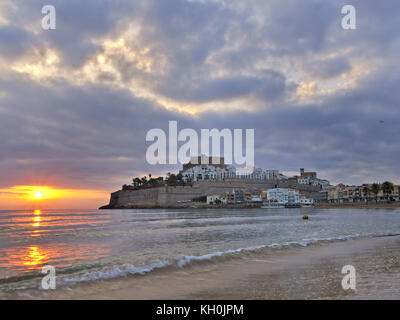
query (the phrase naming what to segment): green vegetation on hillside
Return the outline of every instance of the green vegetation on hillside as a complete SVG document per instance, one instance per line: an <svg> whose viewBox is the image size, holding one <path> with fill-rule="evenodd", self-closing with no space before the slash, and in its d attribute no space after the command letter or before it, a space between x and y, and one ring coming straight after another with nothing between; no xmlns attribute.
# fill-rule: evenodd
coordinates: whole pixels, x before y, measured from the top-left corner
<svg viewBox="0 0 400 320"><path fill-rule="evenodd" d="M153 188L160 187L165 185L172 186L189 186L193 184L190 180L185 182L181 174L180 173L176 175L174 174L168 173L166 178L162 177L153 178L151 174L147 175L150 177L145 176L141 178L135 176L132 180L132 184L128 185L126 184L122 186L122 190L140 190Z"/></svg>

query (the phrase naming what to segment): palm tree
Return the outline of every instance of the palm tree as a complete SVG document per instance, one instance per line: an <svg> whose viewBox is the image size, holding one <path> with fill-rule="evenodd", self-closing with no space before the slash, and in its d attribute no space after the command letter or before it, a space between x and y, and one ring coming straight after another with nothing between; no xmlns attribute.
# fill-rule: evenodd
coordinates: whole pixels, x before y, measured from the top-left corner
<svg viewBox="0 0 400 320"><path fill-rule="evenodd" d="M390 194L393 192L394 188L394 187L393 183L389 182L390 181L385 181L382 185L382 189L384 196L384 197L388 202Z"/></svg>
<svg viewBox="0 0 400 320"><path fill-rule="evenodd" d="M135 188L139 188L142 184L142 180L139 178L137 177L133 179L133 184Z"/></svg>
<svg viewBox="0 0 400 320"><path fill-rule="evenodd" d="M145 176L140 180L142 181L142 185L144 188L147 187L148 183L147 176Z"/></svg>
<svg viewBox="0 0 400 320"><path fill-rule="evenodd" d="M380 190L380 185L376 183L373 183L371 189L371 190L375 197L375 202L377 202L377 197Z"/></svg>

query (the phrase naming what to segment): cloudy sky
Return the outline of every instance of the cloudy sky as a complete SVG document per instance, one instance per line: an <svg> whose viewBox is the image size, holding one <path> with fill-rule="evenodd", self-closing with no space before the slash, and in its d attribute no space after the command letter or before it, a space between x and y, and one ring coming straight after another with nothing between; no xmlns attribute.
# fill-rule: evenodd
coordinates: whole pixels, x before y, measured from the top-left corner
<svg viewBox="0 0 400 320"><path fill-rule="evenodd" d="M255 164L260 167L294 173L301 167L318 171L320 177L350 184L388 180L400 183L399 161L400 149L400 66L398 62L400 50L400 2L396 0L374 1L302 0L220 0L84 0L0 0L0 208L9 206L19 186L50 186L60 189L100 192L89 202L69 200L68 207L107 203L107 192L115 190L135 176L150 173L163 175L179 166L151 166L145 161L146 132L153 128L167 129L169 120L177 120L179 128L255 129ZM344 4L351 4L356 8L357 30L343 30L341 9ZM42 6L52 4L56 9L56 30L42 30Z"/></svg>

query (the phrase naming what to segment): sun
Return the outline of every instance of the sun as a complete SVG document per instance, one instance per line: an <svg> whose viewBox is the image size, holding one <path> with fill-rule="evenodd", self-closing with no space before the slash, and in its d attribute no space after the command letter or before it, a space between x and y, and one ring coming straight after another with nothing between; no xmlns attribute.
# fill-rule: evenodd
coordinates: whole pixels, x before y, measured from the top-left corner
<svg viewBox="0 0 400 320"><path fill-rule="evenodd" d="M2 203L3 199L18 199L25 203L26 202L35 206L38 208L42 206L53 205L57 205L67 199L77 199L86 201L89 199L103 200L108 197L108 192L100 190L82 189L57 189L51 186L35 185L18 185L4 189L0 189L0 208ZM40 215L40 211L36 211L34 215ZM7 197L3 196L7 194Z"/></svg>
<svg viewBox="0 0 400 320"><path fill-rule="evenodd" d="M26 192L26 197L29 199L38 201L56 198L58 195L58 191L50 187L42 186L25 186L24 188L24 192Z"/></svg>
<svg viewBox="0 0 400 320"><path fill-rule="evenodd" d="M34 194L34 198L37 199L43 199L43 195L44 196L42 192L37 192Z"/></svg>

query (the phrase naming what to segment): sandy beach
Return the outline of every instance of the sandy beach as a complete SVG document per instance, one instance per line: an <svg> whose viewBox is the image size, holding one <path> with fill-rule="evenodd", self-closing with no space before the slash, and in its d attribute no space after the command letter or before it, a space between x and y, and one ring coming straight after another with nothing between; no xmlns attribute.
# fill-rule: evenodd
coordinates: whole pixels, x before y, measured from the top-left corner
<svg viewBox="0 0 400 320"><path fill-rule="evenodd" d="M227 260L221 259L212 263L206 262L179 269L165 269L142 276L130 276L118 279L92 282L59 289L53 292L42 295L40 299L400 299L400 236L389 236L387 237L368 238L330 243L317 244L302 248L298 247L270 253L259 252L242 259L231 258ZM341 283L343 276L341 272L342 267L349 264L356 268L356 291L342 289Z"/></svg>

